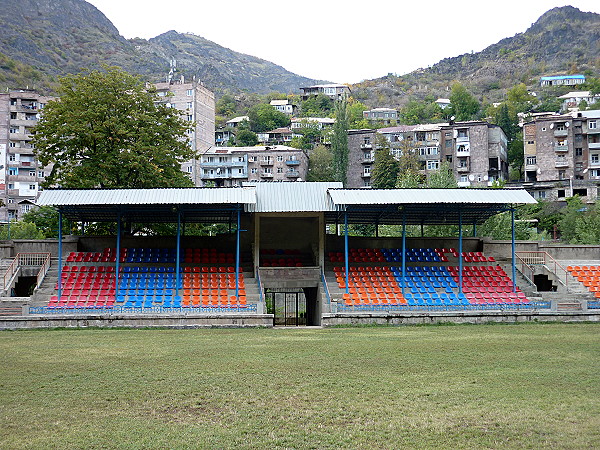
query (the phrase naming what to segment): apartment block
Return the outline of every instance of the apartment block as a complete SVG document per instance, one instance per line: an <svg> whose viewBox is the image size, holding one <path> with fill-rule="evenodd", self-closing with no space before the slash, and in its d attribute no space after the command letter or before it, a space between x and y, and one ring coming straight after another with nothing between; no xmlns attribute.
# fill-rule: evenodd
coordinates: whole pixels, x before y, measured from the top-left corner
<svg viewBox="0 0 600 450"><path fill-rule="evenodd" d="M35 156L33 147L31 143L33 127L36 125L45 105L52 97L41 96L32 90L23 89L0 94L0 199L3 203L0 207L0 222L20 219L24 213L29 211L38 195L45 177L51 170L53 166L41 166Z"/></svg>
<svg viewBox="0 0 600 450"><path fill-rule="evenodd" d="M561 200L574 195L579 195L589 202L595 202L598 195L598 187L600 183L600 111L592 110L563 114L549 114L537 117L523 125L524 141L524 159L525 169L524 186L536 199Z"/></svg>
<svg viewBox="0 0 600 450"><path fill-rule="evenodd" d="M439 169L443 161L447 161L452 169L459 186L487 187L492 185L496 180L505 180L508 174L507 151L507 140L502 128L480 121L411 125L383 128L376 131L370 130L350 130L348 134L349 144L349 158L348 187L371 187L371 173L375 160L376 133L383 135L388 141L392 155L399 159L406 151L417 156L421 173L426 176Z"/></svg>
<svg viewBox="0 0 600 450"><path fill-rule="evenodd" d="M189 135L192 148L200 155L215 144L215 99L214 94L197 81L184 82L183 76L180 80L154 84L159 96L164 103L179 110L182 118L195 124ZM182 164L182 171L188 174L196 186L201 186L201 176L200 169L197 159L193 159Z"/></svg>
<svg viewBox="0 0 600 450"><path fill-rule="evenodd" d="M200 158L201 181L203 186L214 185L218 187L239 186L246 181L305 181L308 170L308 157L305 151L281 145L274 146L234 147L214 147L207 150Z"/></svg>
<svg viewBox="0 0 600 450"><path fill-rule="evenodd" d="M398 111L394 109L388 108L375 108L367 111L363 111L363 118L376 123L390 124L398 120Z"/></svg>

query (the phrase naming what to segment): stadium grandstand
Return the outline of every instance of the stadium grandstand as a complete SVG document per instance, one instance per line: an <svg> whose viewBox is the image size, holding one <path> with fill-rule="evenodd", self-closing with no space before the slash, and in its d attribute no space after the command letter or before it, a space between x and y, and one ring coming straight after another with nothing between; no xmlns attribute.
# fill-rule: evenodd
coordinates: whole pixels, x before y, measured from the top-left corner
<svg viewBox="0 0 600 450"><path fill-rule="evenodd" d="M36 244L44 252L20 252L13 265L27 267L26 258L37 259L28 266L40 266L31 298L24 304L23 313L0 319L3 328L26 326L89 326L224 326L329 325L349 323L413 323L417 320L461 320L465 317L501 320L518 317L528 320L541 314L564 317L556 302L538 295L540 268L547 271L550 263L539 261L540 252L519 253L514 238L514 206L536 202L526 191L509 189L344 189L340 183L256 183L234 188L43 190L37 204L56 208L59 213L59 239ZM567 313L589 319L600 298L597 267L574 265L560 273L556 264L554 272L543 279L551 284L583 285L584 307ZM476 235L477 226L501 211L512 213L512 241L493 244ZM117 225L115 236L63 236L62 219L84 224L104 222ZM458 237L407 237L407 226L457 225ZM161 223L175 224L175 236L145 236L131 233L132 224L155 224ZM186 235L186 226L197 223L227 225L228 232L217 236ZM352 236L349 228L359 225L373 225L374 236ZM398 237L379 237L379 227L393 225L398 231ZM15 267L5 278L5 288L18 277Z"/></svg>

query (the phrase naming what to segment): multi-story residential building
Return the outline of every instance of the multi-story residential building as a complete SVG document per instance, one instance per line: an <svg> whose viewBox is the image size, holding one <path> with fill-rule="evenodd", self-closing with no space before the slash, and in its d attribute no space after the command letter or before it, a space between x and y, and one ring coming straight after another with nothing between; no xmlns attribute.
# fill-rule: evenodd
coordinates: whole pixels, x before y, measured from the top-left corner
<svg viewBox="0 0 600 450"><path fill-rule="evenodd" d="M0 207L0 221L17 220L31 208L39 193L41 184L52 167L42 167L35 156L33 147L31 143L32 135L32 129L36 124L45 105L52 98L39 95L35 91L26 89L11 91L0 94L0 165L0 199L3 203Z"/></svg>
<svg viewBox="0 0 600 450"><path fill-rule="evenodd" d="M230 146L231 142L235 137L234 130L230 127L222 127L215 130L215 146Z"/></svg>
<svg viewBox="0 0 600 450"><path fill-rule="evenodd" d="M215 144L215 101L214 94L200 83L196 81L189 83L184 82L183 77L178 81L173 81L155 84L158 96L168 105L181 111L181 117L195 124L193 129L190 133L191 146L199 155ZM200 170L197 159L193 159L182 164L182 170L190 176L196 186L201 184Z"/></svg>
<svg viewBox="0 0 600 450"><path fill-rule="evenodd" d="M349 130L349 156L348 187L367 187L371 185L371 173L375 160L375 148L377 133L383 135L388 141L392 155L399 159L404 152L409 152L415 155L419 163L421 172L426 176L439 169L443 161L447 161L452 169L459 186L491 186L495 180L505 180L508 174L507 151L507 142L505 134L500 127L479 121L436 124L406 125L376 130Z"/></svg>
<svg viewBox="0 0 600 450"><path fill-rule="evenodd" d="M281 145L274 146L236 147L214 147L206 151L201 157L200 161L202 185L206 186L213 182L216 186L238 186L245 181L298 181L305 180L308 170L308 157L305 151Z"/></svg>
<svg viewBox="0 0 600 450"><path fill-rule="evenodd" d="M585 83L585 76L580 74L576 74L572 75L564 75L548 76L544 76L540 78L540 84L542 87L553 86L573 86Z"/></svg>
<svg viewBox="0 0 600 450"><path fill-rule="evenodd" d="M225 128L237 128L244 122L250 123L249 122L249 116L238 116L227 121L225 126L227 127Z"/></svg>
<svg viewBox="0 0 600 450"><path fill-rule="evenodd" d="M370 121L387 124L397 121L398 117L398 111L394 109L388 108L377 108L366 111L363 111L363 118Z"/></svg>
<svg viewBox="0 0 600 450"><path fill-rule="evenodd" d="M600 110L591 110L564 114L549 114L536 117L531 121L524 124L524 157L525 173L524 186L537 199L561 200L574 195L579 195L589 202L595 202L600 184Z"/></svg>
<svg viewBox="0 0 600 450"><path fill-rule="evenodd" d="M351 93L349 86L340 84L327 84L323 85L316 85L305 87L299 88L303 91L300 98L304 101L313 96L317 96L319 94L323 94L329 97L333 100L340 100L344 98L349 96Z"/></svg>
<svg viewBox="0 0 600 450"><path fill-rule="evenodd" d="M289 100L271 100L270 105L274 107L277 110L287 115L291 116L295 114L297 109L296 105L292 104Z"/></svg>

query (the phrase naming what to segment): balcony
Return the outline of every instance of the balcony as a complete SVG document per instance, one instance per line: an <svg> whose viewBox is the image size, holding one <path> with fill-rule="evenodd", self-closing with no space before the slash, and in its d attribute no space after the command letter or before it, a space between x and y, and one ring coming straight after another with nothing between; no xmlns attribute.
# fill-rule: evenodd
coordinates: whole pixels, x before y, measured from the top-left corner
<svg viewBox="0 0 600 450"><path fill-rule="evenodd" d="M299 172L294 170L295 171L287 171L285 174L285 176L291 178L295 178L299 177Z"/></svg>
<svg viewBox="0 0 600 450"><path fill-rule="evenodd" d="M566 144L562 145L556 144L555 147L555 152L568 152L568 145Z"/></svg>
<svg viewBox="0 0 600 450"><path fill-rule="evenodd" d="M600 142L588 142L588 147L590 150L593 149L600 149Z"/></svg>
<svg viewBox="0 0 600 450"><path fill-rule="evenodd" d="M463 173L471 171L469 170L471 169L467 166L463 167L457 167L457 169L456 169L458 173Z"/></svg>
<svg viewBox="0 0 600 450"><path fill-rule="evenodd" d="M554 130L554 136L557 137L567 137L568 135L568 130L566 129L558 129Z"/></svg>
<svg viewBox="0 0 600 450"><path fill-rule="evenodd" d="M262 166L272 166L273 164L273 159L269 159L267 160L263 160L259 161L259 164Z"/></svg>
<svg viewBox="0 0 600 450"><path fill-rule="evenodd" d="M285 162L287 166L296 166L300 165L300 161L298 160L286 160Z"/></svg>
<svg viewBox="0 0 600 450"><path fill-rule="evenodd" d="M555 160L555 167L558 168L568 167L569 165L569 163L567 159L565 158L560 158Z"/></svg>
<svg viewBox="0 0 600 450"><path fill-rule="evenodd" d="M363 149L372 149L372 144L370 143L363 143L360 148Z"/></svg>
<svg viewBox="0 0 600 450"><path fill-rule="evenodd" d="M590 160L589 166L592 167L600 167L600 160Z"/></svg>
<svg viewBox="0 0 600 450"><path fill-rule="evenodd" d="M374 157L372 156L363 156L361 160L361 163L364 164L372 164L374 161Z"/></svg>
<svg viewBox="0 0 600 450"><path fill-rule="evenodd" d="M270 173L262 172L260 175L261 178L273 178L273 173Z"/></svg>

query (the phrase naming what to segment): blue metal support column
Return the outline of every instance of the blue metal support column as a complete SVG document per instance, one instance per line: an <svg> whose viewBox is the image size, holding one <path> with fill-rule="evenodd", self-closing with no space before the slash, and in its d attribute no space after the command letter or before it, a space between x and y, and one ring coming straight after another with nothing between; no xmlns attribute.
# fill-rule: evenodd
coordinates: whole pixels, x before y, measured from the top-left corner
<svg viewBox="0 0 600 450"><path fill-rule="evenodd" d="M476 237L477 235L477 228L475 220L473 223L473 237Z"/></svg>
<svg viewBox="0 0 600 450"><path fill-rule="evenodd" d="M180 276L180 259L181 251L180 253L181 241L181 212L178 208L177 215L177 223L176 246L176 257L175 280L175 296L179 296Z"/></svg>
<svg viewBox="0 0 600 450"><path fill-rule="evenodd" d="M403 296L404 296L405 290L406 265L406 213L407 212L403 211L402 228L402 278L401 287Z"/></svg>
<svg viewBox="0 0 600 450"><path fill-rule="evenodd" d="M58 227L58 259L59 263L58 272L58 298L60 302L62 295L62 273L63 251L62 244L63 238L62 233L63 235L62 226L62 213L59 209L58 222L59 220Z"/></svg>
<svg viewBox="0 0 600 450"><path fill-rule="evenodd" d="M459 210L459 247L458 251L459 261L459 293L462 294L463 292L463 259L462 255L463 251L462 228L462 210Z"/></svg>
<svg viewBox="0 0 600 450"><path fill-rule="evenodd" d="M235 290L236 300L239 301L239 279L240 257L240 246L241 210L238 204L237 215L237 219L236 242L236 258L235 267L236 275L235 279L236 281Z"/></svg>
<svg viewBox="0 0 600 450"><path fill-rule="evenodd" d="M119 295L119 282L120 262L120 258L121 236L121 213L119 211L117 221L117 230L116 253L115 276L115 298L117 299Z"/></svg>
<svg viewBox="0 0 600 450"><path fill-rule="evenodd" d="M348 295L349 291L349 251L348 228L348 214L346 209L344 216L344 226L345 230L344 231L345 235L344 239L345 251L345 290Z"/></svg>
<svg viewBox="0 0 600 450"><path fill-rule="evenodd" d="M512 259L511 266L512 270L513 292L516 292L516 262L515 257L516 259L515 232L515 223L514 212L515 212L514 208L511 208L511 253Z"/></svg>

